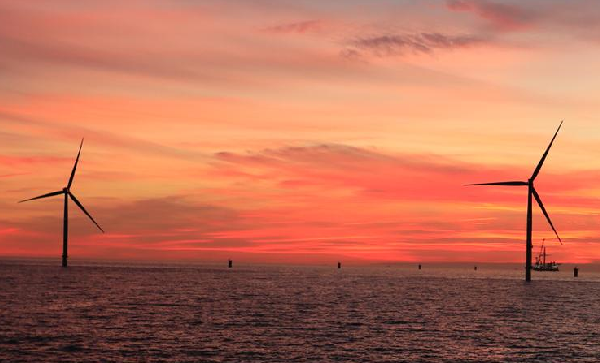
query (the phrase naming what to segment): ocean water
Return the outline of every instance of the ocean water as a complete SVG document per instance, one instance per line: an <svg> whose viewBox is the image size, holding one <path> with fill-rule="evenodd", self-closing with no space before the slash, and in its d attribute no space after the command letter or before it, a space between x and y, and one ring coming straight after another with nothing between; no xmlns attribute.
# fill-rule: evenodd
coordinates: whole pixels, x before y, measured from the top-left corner
<svg viewBox="0 0 600 363"><path fill-rule="evenodd" d="M600 275L582 269L579 279L572 278L572 270L556 273L534 273L532 283L523 282L522 269L466 268L405 267L391 266L363 267L286 267L264 266L193 266L90 264L62 269L57 263L0 261L0 361L63 362L100 361L246 362L600 362Z"/></svg>

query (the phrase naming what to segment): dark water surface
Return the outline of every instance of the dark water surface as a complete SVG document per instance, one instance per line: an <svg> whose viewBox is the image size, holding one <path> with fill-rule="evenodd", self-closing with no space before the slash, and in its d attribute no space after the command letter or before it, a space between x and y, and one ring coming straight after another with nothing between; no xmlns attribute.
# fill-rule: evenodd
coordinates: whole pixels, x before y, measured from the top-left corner
<svg viewBox="0 0 600 363"><path fill-rule="evenodd" d="M111 266L92 265L63 268L45 263L30 264L0 261L0 361L120 361L287 362L291 361L338 362L600 362L600 275L584 274L576 280L568 272L535 274L533 283L522 282L522 270L423 269L392 267L365 267L347 268L254 266L229 269L221 267Z"/></svg>

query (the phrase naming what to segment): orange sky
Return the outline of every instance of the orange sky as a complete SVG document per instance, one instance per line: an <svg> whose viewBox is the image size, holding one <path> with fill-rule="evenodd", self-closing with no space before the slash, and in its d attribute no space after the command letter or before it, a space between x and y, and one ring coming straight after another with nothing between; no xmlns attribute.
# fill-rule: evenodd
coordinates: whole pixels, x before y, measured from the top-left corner
<svg viewBox="0 0 600 363"><path fill-rule="evenodd" d="M463 187L465 183L528 179L561 119L566 121L535 185L565 243L548 242L550 252L558 261L583 263L600 260L600 233L596 208L600 192L594 184L600 175L600 124L596 121L600 67L600 6L590 1L331 1L92 1L20 2L0 0L0 256L61 257L62 198L20 204L16 201L59 189L65 186L82 136L86 139L73 191L108 233L102 235L72 204L69 257L115 259L218 260L229 258L257 262L328 263L332 261L523 261L527 188ZM536 206L534 210L534 245L554 236Z"/></svg>

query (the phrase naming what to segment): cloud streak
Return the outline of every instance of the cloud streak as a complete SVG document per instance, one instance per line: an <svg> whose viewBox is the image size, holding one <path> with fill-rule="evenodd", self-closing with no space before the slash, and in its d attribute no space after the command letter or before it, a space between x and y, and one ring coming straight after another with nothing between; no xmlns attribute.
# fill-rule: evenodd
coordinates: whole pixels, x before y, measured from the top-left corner
<svg viewBox="0 0 600 363"><path fill-rule="evenodd" d="M64 126L60 122L48 120L6 112L0 110L0 120L6 124L11 124L18 128L27 125L44 133L51 133L56 136L65 137L71 140L78 139L83 136L90 138L107 146L138 151L162 156L187 160L198 160L206 156L204 154L179 148L167 146L151 141L128 136L124 136L117 133L105 131L99 131L89 127L76 125ZM21 160L13 160L12 164L23 164L27 162L35 162L37 158L33 157L31 158L21 158ZM48 158L42 161L48 161L55 162L57 158ZM62 157L57 160L67 160Z"/></svg>
<svg viewBox="0 0 600 363"><path fill-rule="evenodd" d="M499 31L521 31L532 27L538 17L537 13L519 5L507 3L489 1L485 0L447 0L447 8L453 11L458 11L471 12L483 19L487 20L492 27Z"/></svg>
<svg viewBox="0 0 600 363"><path fill-rule="evenodd" d="M466 48L478 46L485 44L487 40L478 36L470 35L450 35L439 33L427 33L408 34L389 34L366 37L359 37L353 40L347 42L348 47L341 53L347 57L354 57L361 53L367 53L378 57L399 56L410 54L430 54L437 50L444 49L453 49Z"/></svg>
<svg viewBox="0 0 600 363"><path fill-rule="evenodd" d="M308 20L306 21L296 22L284 24L277 25L264 28L265 33L266 32L278 34L289 34L291 33L302 34L310 32L315 32L321 30L322 26L322 22L319 20Z"/></svg>

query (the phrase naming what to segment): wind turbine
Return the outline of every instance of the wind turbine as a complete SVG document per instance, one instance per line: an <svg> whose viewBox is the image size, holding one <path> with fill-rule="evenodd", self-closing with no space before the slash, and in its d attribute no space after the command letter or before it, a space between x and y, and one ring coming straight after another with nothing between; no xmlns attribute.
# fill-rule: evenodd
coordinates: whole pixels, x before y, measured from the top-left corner
<svg viewBox="0 0 600 363"><path fill-rule="evenodd" d="M68 198L70 198L90 219L103 234L104 231L87 211L71 191L71 187L73 182L81 152L81 150L83 143L83 139L82 139L73 169L72 169L68 184L62 190L48 193L29 199L19 201L19 203L46 198L58 195L64 194L64 211L63 234L63 244L62 263L62 267L67 267L67 250L68 242L67 244L68 230Z"/></svg>
<svg viewBox="0 0 600 363"><path fill-rule="evenodd" d="M531 281L531 275L532 241L532 196L535 198L541 210L558 239L562 244L562 241L557 232L543 204L541 199L534 186L534 182L540 171L551 147L562 125L563 121L560 124L532 175L527 181L515 181L497 182L473 184L470 185L489 185L512 186L528 186L528 192L527 216L526 239L526 273L525 277L526 281Z"/></svg>

